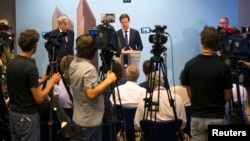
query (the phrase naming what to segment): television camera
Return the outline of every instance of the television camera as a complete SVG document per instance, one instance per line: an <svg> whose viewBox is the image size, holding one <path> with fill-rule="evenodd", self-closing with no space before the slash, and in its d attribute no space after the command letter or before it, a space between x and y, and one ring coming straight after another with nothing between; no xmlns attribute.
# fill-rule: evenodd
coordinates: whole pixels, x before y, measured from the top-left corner
<svg viewBox="0 0 250 141"><path fill-rule="evenodd" d="M48 41L45 42L45 47L47 51L49 54L49 56L51 56L50 59L51 61L55 57L57 57L57 50L59 50L62 42L64 39L66 35L67 37L67 32L61 32L58 34L54 34L50 32L46 33L43 36L44 39ZM51 57L53 56L50 55L53 55L54 56L52 59Z"/></svg>
<svg viewBox="0 0 250 141"><path fill-rule="evenodd" d="M113 26L109 24L115 22L115 14L101 14L101 22L103 23L97 26L93 29L89 30L89 34L91 34L95 39L95 47L99 49L101 49L101 58L107 68L105 69L109 69L111 67L111 63L113 55L120 57L121 51L121 46L119 41L118 36Z"/></svg>
<svg viewBox="0 0 250 141"><path fill-rule="evenodd" d="M149 42L153 44L154 44L153 47L152 51L151 51L154 55L159 56L160 56L160 55L165 49L166 48L162 45L165 44L167 42L168 38L166 35L167 34L169 34L164 30L168 27L166 25L160 26L162 25L155 25L155 29L152 30L150 27L145 27L141 28L141 33L148 33L152 32L156 34L153 34L149 35Z"/></svg>
<svg viewBox="0 0 250 141"><path fill-rule="evenodd" d="M221 37L221 41L218 46L218 50L221 52L222 58L222 59L225 63L226 64L230 66L232 75L234 77L238 76L241 74L246 74L246 66L242 63L245 61L250 61L250 36L249 27L242 27L241 30L231 27L225 28L227 29L218 27L218 32L220 33Z"/></svg>
<svg viewBox="0 0 250 141"><path fill-rule="evenodd" d="M12 26L4 24L5 23L0 23L0 55L3 52L4 46L8 46L11 52L12 52L12 51L14 48L14 40L15 34L14 34L10 32L8 32L12 30Z"/></svg>

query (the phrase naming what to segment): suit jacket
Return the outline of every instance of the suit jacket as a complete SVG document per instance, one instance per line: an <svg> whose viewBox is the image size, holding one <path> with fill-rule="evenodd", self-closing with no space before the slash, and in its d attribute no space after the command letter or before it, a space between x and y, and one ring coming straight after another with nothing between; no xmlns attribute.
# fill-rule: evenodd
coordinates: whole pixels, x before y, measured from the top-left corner
<svg viewBox="0 0 250 141"><path fill-rule="evenodd" d="M129 46L134 50L142 50L143 48L143 47L140 35L138 30L131 28L130 27L129 38ZM121 29L117 31L118 36L121 44L122 48L125 47L125 40L123 34L123 30Z"/></svg>
<svg viewBox="0 0 250 141"><path fill-rule="evenodd" d="M66 31L67 33L66 38L67 36L67 41L66 43L64 39L61 43L61 44L60 48L57 50L57 54L59 58L62 58L63 56L70 55L74 55L74 32L72 30L68 30ZM49 35L56 36L60 35L60 31L58 27L57 29L51 31L50 33L51 34Z"/></svg>

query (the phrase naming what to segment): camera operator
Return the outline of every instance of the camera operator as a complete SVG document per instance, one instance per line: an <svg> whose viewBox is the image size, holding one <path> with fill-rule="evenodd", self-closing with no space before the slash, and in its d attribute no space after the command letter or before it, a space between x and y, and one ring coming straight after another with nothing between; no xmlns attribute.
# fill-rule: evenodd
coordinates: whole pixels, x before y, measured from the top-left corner
<svg viewBox="0 0 250 141"><path fill-rule="evenodd" d="M70 55L74 55L74 33L73 31L69 29L69 22L68 17L63 15L58 18L58 28L53 30L50 32L51 36L57 36L61 34L62 32L66 32L66 36L64 36L61 42L61 45L58 51L59 63L62 57L63 58L65 56Z"/></svg>
<svg viewBox="0 0 250 141"><path fill-rule="evenodd" d="M97 47L95 47L95 41L94 37L88 34L83 34L76 39L76 49L77 51L76 56L70 64L69 73L70 86L71 86L73 93L73 124L75 129L76 135L76 140L97 141L102 141L102 121L104 113L104 99L103 94L106 89L114 82L115 82L117 78L114 72L107 70L106 77L101 83L96 69L91 60L92 60L97 50Z"/></svg>
<svg viewBox="0 0 250 141"><path fill-rule="evenodd" d="M54 74L51 78L49 82L43 90L40 86L49 78L44 74L42 77L41 81L39 81L38 70L34 61L30 58L36 51L38 46L39 34L36 30L32 29L26 29L19 34L18 43L22 51L9 62L7 66L6 73L6 79L10 101L10 105L9 116L10 121L11 137L13 141L20 140L25 140L29 141L33 140L40 141L40 127L39 106L44 100L49 99L48 96L54 85L58 83L61 77L59 73Z"/></svg>

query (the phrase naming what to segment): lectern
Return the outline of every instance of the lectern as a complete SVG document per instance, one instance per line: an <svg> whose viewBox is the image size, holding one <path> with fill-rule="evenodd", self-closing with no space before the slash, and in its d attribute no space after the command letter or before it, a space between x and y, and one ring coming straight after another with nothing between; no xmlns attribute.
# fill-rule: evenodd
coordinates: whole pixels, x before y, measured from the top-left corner
<svg viewBox="0 0 250 141"><path fill-rule="evenodd" d="M120 57L114 56L113 59L118 62L123 66L124 66L124 62L123 58L124 60L124 55L128 55L128 65L133 64L139 67L140 55L141 51L135 50L128 50L126 51L122 51Z"/></svg>

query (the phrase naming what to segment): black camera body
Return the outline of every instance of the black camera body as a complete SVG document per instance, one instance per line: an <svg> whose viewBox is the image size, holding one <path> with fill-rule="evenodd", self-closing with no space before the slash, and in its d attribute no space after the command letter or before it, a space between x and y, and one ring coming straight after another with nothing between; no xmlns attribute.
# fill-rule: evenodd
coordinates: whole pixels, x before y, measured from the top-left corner
<svg viewBox="0 0 250 141"><path fill-rule="evenodd" d="M45 42L45 47L49 53L51 53L56 50L60 49L60 47L62 43L63 39L64 41L65 36L67 36L67 32L61 32L58 34L54 34L51 32L49 32L45 34L44 33L43 37L46 41L47 39L47 42Z"/></svg>
<svg viewBox="0 0 250 141"><path fill-rule="evenodd" d="M99 49L100 49L113 53L115 56L120 57L121 51L121 46L118 37L117 33L112 25L110 25L110 22L114 22L115 16L114 14L102 14L101 16L102 20L102 24L99 25L94 28L96 29L93 29L89 30L89 34L93 36L95 39L95 47Z"/></svg>
<svg viewBox="0 0 250 141"><path fill-rule="evenodd" d="M14 48L14 40L15 34L12 33L0 32L0 55L4 46L8 46L11 52L12 52L12 51Z"/></svg>
<svg viewBox="0 0 250 141"><path fill-rule="evenodd" d="M155 33L156 34L151 34L149 37L149 42L154 44L157 45L162 45L166 43L168 38L167 37L165 34L165 29L168 27L164 25L165 26L155 25L155 29L154 29L151 31Z"/></svg>
<svg viewBox="0 0 250 141"><path fill-rule="evenodd" d="M2 31L3 30L7 31L8 30L12 30L12 26L4 24L5 23L0 23L0 30Z"/></svg>
<svg viewBox="0 0 250 141"><path fill-rule="evenodd" d="M154 34L149 35L149 42L153 44L153 49L150 51L156 56L160 56L160 55L164 50L165 52L165 47L162 45L165 44L169 38L165 35L169 33L165 32L165 31L167 27L166 25L160 26L162 25L155 25L155 29L152 30L150 27L142 27L141 29L141 33L143 34L148 33L152 33L150 32L156 33Z"/></svg>
<svg viewBox="0 0 250 141"><path fill-rule="evenodd" d="M220 43L217 45L219 46L218 49L221 53L222 59L225 63L226 64L230 66L231 72L233 79L233 81L237 81L235 79L241 74L248 74L249 72L247 68L243 63L245 61L250 61L250 40L249 36L250 34L248 30L248 28L244 27L240 31L239 29L230 27L230 29L228 29L218 28L218 32L220 33L221 39ZM243 34L247 34L246 35L244 38Z"/></svg>
<svg viewBox="0 0 250 141"><path fill-rule="evenodd" d="M97 49L101 49L101 58L103 63L107 68L104 69L104 72L110 68L113 57L113 55L120 57L121 53L121 47L116 30L115 31L114 27L109 24L115 21L115 15L113 14L102 14L101 16L101 20L102 24L97 25L94 29L89 30L89 34L93 36L95 40L95 46Z"/></svg>

